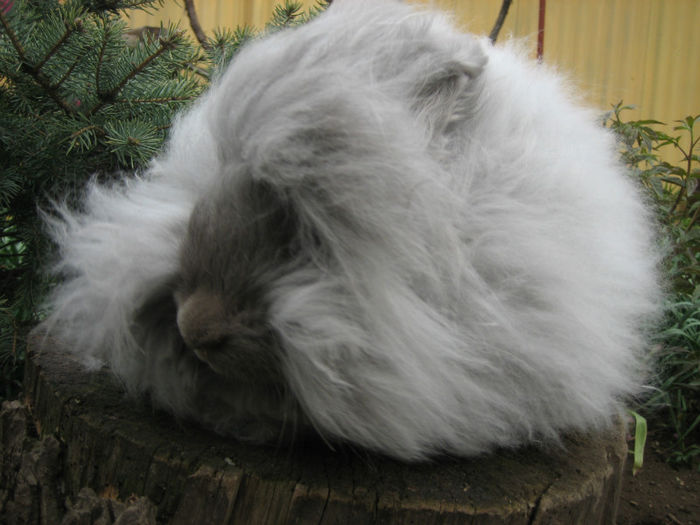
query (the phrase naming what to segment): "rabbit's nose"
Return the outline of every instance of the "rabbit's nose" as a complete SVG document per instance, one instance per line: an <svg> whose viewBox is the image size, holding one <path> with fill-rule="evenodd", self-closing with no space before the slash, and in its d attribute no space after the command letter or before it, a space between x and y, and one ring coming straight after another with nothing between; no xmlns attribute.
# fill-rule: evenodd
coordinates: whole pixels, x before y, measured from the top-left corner
<svg viewBox="0 0 700 525"><path fill-rule="evenodd" d="M204 291L197 291L184 300L178 309L177 316L177 322L178 328L187 346L193 349L204 353L210 350L215 350L223 346L228 336L225 307L221 299L212 293Z"/></svg>

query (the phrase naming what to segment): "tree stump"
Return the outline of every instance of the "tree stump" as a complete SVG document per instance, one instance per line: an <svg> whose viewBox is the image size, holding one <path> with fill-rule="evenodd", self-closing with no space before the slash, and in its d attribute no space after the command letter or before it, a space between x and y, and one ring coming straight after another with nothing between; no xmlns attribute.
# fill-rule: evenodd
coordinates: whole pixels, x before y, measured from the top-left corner
<svg viewBox="0 0 700 525"><path fill-rule="evenodd" d="M145 496L156 507L158 523L177 524L412 524L613 524L616 514L627 448L623 424L603 435L566 437L561 448L543 449L534 447L499 451L491 455L470 459L444 458L423 464L405 464L345 446L334 449L308 443L294 448L248 446L185 423L178 423L169 415L152 409L145 401L130 400L108 372L88 373L66 354L54 349L30 353L25 376L25 395L40 437L54 436L62 445L63 492L74 500L85 486L104 497L123 500Z"/></svg>

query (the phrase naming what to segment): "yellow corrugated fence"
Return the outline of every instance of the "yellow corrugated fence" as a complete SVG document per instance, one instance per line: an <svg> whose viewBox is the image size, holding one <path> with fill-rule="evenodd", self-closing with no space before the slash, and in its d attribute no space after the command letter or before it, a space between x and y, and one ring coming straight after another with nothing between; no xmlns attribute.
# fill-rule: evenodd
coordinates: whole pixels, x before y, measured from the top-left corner
<svg viewBox="0 0 700 525"><path fill-rule="evenodd" d="M546 0L543 61L568 73L585 95L589 103L604 110L619 99L638 107L637 112L628 114L629 118L652 118L667 122L700 112L700 0ZM269 19L277 0L196 0L197 13L205 31L211 31L216 27L232 28L244 24L262 27ZM502 0L423 0L453 13L460 26L474 33L488 34L497 16ZM510 36L527 39L535 54L540 0L514 0L499 39ZM181 1L167 0L161 9L152 14L138 12L129 19L130 26L159 25L161 21L179 21L184 28L189 26ZM303 0L306 7L316 4L315 0Z"/></svg>

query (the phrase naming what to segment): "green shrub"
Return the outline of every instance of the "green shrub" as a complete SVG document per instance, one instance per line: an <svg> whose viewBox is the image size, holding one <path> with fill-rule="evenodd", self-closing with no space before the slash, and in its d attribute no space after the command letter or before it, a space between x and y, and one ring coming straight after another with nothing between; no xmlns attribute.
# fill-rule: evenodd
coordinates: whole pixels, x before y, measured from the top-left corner
<svg viewBox="0 0 700 525"><path fill-rule="evenodd" d="M699 139L695 127L700 120L700 115L677 121L672 129L674 136L662 131L663 123L651 120L624 121L620 114L631 107L619 103L606 118L606 124L619 134L622 146L622 157L647 190L655 208L661 229L662 241L668 254L664 262L664 275L669 287L664 319L658 330L656 341L655 365L658 374L657 389L639 410L650 414L657 429L668 435L669 441L665 445L670 463L692 464L700 458L700 173L697 149ZM662 152L668 159L674 154L678 160L675 164L663 159Z"/></svg>
<svg viewBox="0 0 700 525"><path fill-rule="evenodd" d="M691 464L700 460L700 300L686 297L681 295L668 305L664 326L659 334L660 350L657 356L657 363L660 383L656 392L646 404L647 409L660 409L663 419L658 423L667 431L670 441L665 445L670 463Z"/></svg>
<svg viewBox="0 0 700 525"><path fill-rule="evenodd" d="M164 142L172 115L201 92L202 86L191 70L201 60L201 52L174 27L163 28L157 38L143 40L139 45L128 47L124 38L125 25L118 12L125 9L149 7L154 1L134 0L102 2L74 0L17 0L8 13L0 13L0 163L3 167L0 182L0 355L3 385L1 397L16 395L23 359L24 337L39 315L37 308L49 284L42 276L50 249L38 219L37 207L48 208L50 200L79 195L80 189L91 175L104 178L120 171L142 168Z"/></svg>

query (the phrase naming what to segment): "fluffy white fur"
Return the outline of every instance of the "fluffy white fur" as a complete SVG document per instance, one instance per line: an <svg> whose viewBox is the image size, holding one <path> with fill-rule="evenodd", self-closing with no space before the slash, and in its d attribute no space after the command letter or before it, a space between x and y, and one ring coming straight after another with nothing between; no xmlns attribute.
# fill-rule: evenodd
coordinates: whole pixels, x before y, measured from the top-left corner
<svg viewBox="0 0 700 525"><path fill-rule="evenodd" d="M168 148L145 173L116 187L90 186L82 212L65 210L49 225L61 252L57 272L66 278L52 298L46 328L92 367L107 363L132 393L149 392L156 404L228 434L258 440L273 439L288 425L311 426L327 439L345 441L410 461L438 453L470 455L526 442L556 439L562 431L597 429L607 425L624 398L638 392L643 378L644 328L655 315L659 300L651 224L637 191L617 162L613 138L596 123L595 114L574 104L561 79L511 46L498 47L455 30L446 16L388 0L337 0L327 12L305 26L280 32L246 46L206 95L176 122ZM260 345L261 365L235 364L238 334L245 332L248 309L273 342ZM248 225L269 222L270 210L282 209L295 231L281 239L246 233ZM227 341L217 350L193 348L189 341L220 344L223 332ZM276 261L260 271L245 265L256 259ZM264 187L260 203L245 196ZM214 316L204 336L194 331Z"/></svg>

